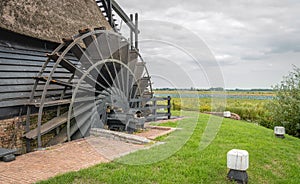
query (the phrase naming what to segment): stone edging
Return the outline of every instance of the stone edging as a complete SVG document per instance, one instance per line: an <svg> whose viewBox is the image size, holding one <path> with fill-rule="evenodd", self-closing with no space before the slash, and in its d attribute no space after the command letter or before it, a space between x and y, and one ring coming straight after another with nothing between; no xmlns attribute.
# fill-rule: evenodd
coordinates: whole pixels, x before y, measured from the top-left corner
<svg viewBox="0 0 300 184"><path fill-rule="evenodd" d="M135 144L147 144L151 142L152 141L146 138L135 135L125 133L121 132L112 131L98 128L92 128L90 132L91 135L94 136L99 137L103 137L114 140L122 141Z"/></svg>

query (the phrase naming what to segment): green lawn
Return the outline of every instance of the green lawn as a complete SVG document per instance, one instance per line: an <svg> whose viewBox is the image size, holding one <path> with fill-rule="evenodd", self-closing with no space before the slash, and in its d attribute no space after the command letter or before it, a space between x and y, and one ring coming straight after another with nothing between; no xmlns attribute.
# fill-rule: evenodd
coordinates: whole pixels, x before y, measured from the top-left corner
<svg viewBox="0 0 300 184"><path fill-rule="evenodd" d="M86 169L61 175L41 183L134 183L152 184L157 183L231 183L226 178L228 170L226 167L226 156L228 151L232 149L246 149L249 153L250 161L250 165L247 171L249 176L249 183L281 183L296 184L300 183L300 139L288 136L284 139L275 138L272 130L246 122L224 119L215 139L204 149L199 149L199 144L203 134L210 116L203 114L198 117L197 112L186 112L183 116L188 117L172 125L183 128L172 133L164 139L165 144L155 146L148 150L144 150L133 153L113 162L99 165ZM208 127L218 129L218 122L214 125Z"/></svg>

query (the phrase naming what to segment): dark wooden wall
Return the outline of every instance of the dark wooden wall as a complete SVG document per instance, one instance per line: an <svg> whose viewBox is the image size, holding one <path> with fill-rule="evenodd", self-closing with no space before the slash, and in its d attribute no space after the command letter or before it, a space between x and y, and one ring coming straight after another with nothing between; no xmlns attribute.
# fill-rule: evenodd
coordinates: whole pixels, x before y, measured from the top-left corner
<svg viewBox="0 0 300 184"><path fill-rule="evenodd" d="M45 53L49 53L58 46L58 44L33 38L18 34L2 29L0 29L0 119L10 118L22 114L26 114L26 109L24 105L28 103L35 79L34 78L40 70L47 58ZM69 78L71 74L63 68L59 68L57 73L55 75L59 78ZM58 95L62 92L63 88L62 86L58 86L52 85L49 94ZM40 83L35 94L35 98L37 99L41 96L43 88L43 83ZM50 72L54 63L50 63L46 70L46 74Z"/></svg>

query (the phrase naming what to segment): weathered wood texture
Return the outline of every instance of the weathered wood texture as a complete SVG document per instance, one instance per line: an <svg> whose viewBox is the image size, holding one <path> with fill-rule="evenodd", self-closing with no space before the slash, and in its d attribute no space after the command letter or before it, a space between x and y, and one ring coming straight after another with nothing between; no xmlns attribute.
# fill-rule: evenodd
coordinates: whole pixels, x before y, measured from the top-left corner
<svg viewBox="0 0 300 184"><path fill-rule="evenodd" d="M0 107L16 106L20 105L24 105L29 100L31 92L33 88L34 78L41 69L44 62L47 59L45 55L47 51L27 51L16 48L1 46L0 44ZM58 72L55 73L54 77L63 79L72 76L69 72L62 68L59 68ZM60 95L64 88L64 87L56 85L51 85L48 89L52 95L56 95L54 94ZM44 85L41 81L37 88L36 97L41 96ZM46 68L47 74L52 69L51 66Z"/></svg>
<svg viewBox="0 0 300 184"><path fill-rule="evenodd" d="M35 79L38 73L47 59L46 53L51 53L53 49L57 47L58 44L51 42L45 41L11 32L0 28L0 119L12 118L26 113L26 108L24 105L28 104ZM59 97L64 89L64 86L52 84L54 85L49 86L47 99L50 99L55 96ZM55 74L57 80L67 81L72 74L60 66ZM35 95L35 99L39 99L42 95L44 86L42 80L38 86ZM45 75L48 75L52 68L55 62L50 62L45 71Z"/></svg>

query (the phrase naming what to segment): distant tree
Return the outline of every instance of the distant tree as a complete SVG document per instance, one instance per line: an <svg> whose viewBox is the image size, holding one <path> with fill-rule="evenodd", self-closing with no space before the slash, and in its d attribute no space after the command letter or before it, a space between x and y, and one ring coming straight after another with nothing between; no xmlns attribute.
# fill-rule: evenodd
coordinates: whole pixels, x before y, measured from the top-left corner
<svg viewBox="0 0 300 184"><path fill-rule="evenodd" d="M284 126L288 134L298 137L300 137L300 68L293 66L293 70L288 75L284 77L280 84L273 87L275 91L276 96L269 106L269 111L273 122L273 126Z"/></svg>
<svg viewBox="0 0 300 184"><path fill-rule="evenodd" d="M213 91L224 91L224 88L220 87L212 87L208 90Z"/></svg>

